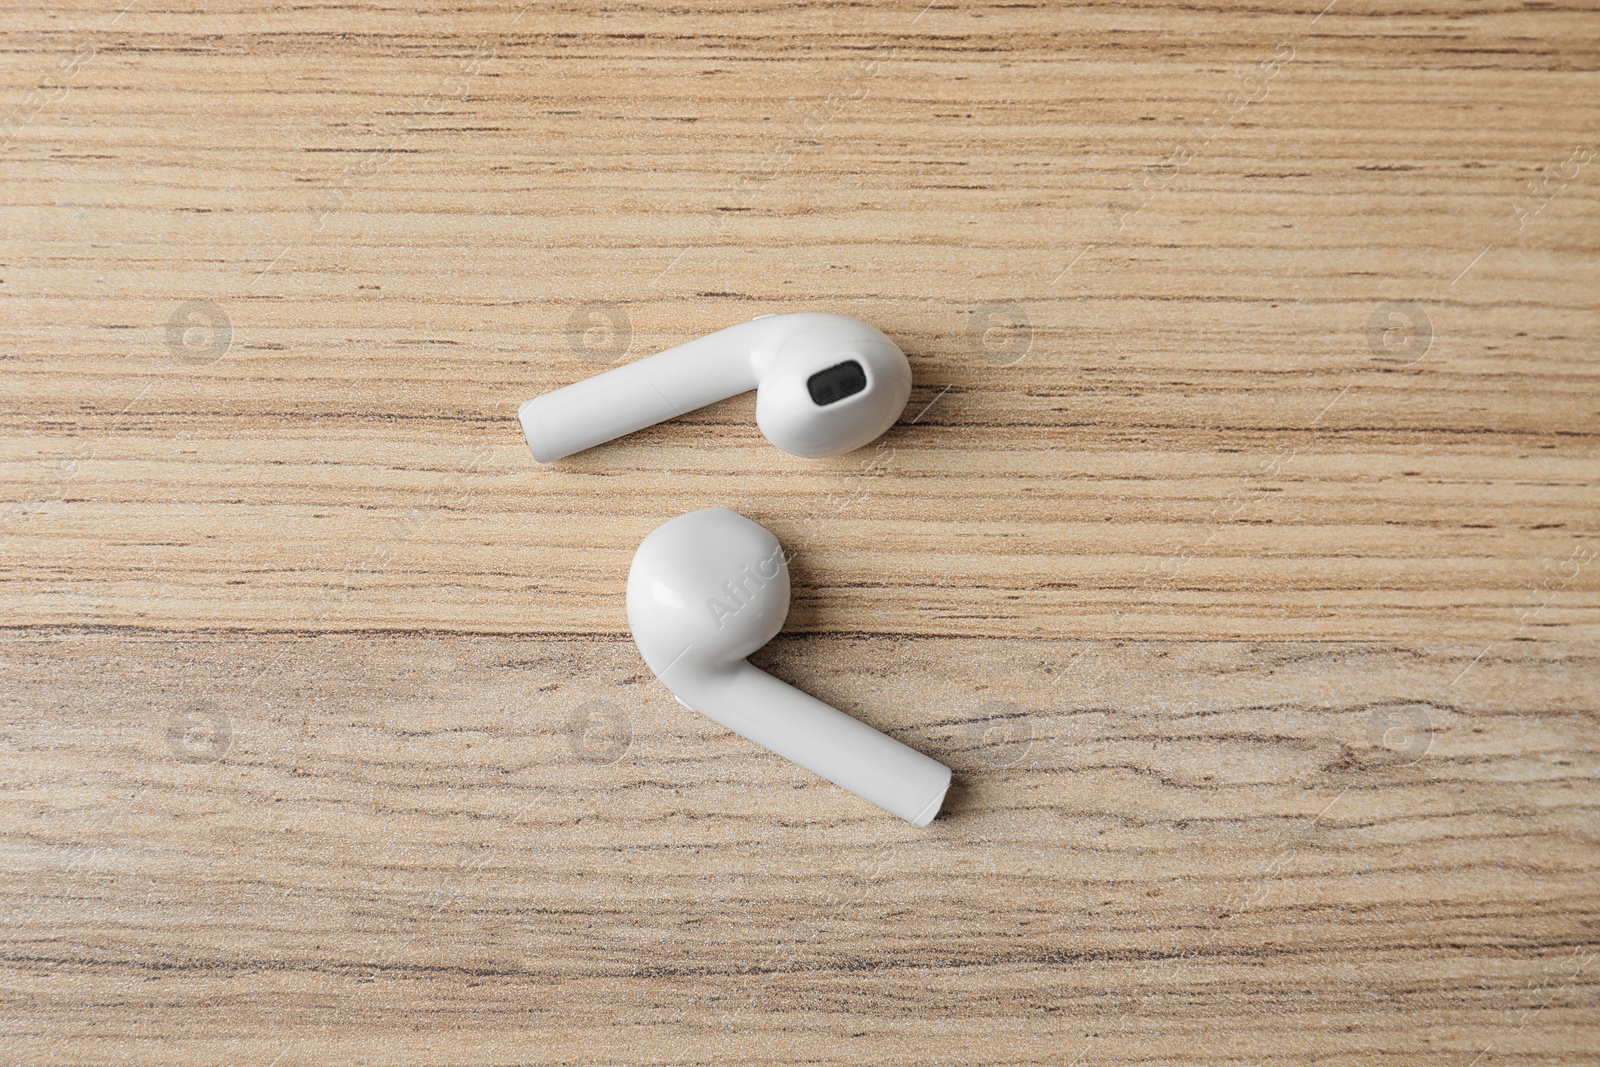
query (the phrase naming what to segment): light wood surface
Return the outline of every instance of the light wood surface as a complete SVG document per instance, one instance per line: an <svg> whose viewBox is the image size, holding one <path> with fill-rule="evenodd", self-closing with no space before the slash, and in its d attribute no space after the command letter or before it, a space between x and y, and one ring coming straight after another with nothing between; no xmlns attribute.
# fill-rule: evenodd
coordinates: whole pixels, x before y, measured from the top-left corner
<svg viewBox="0 0 1600 1067"><path fill-rule="evenodd" d="M156 5L6 6L0 44L3 672L0 1060L8 1064L1530 1064L1600 1063L1599 499L1600 13L1590 4L811 5ZM627 637L622 587L633 548L664 519L717 503L768 525L794 553L791 625L756 662L956 768L947 814L915 831L685 711L647 673ZM858 314L902 342L918 382L903 420L877 446L828 461L795 460L763 442L748 395L546 468L531 461L513 418L522 399L746 317L799 309Z"/></svg>

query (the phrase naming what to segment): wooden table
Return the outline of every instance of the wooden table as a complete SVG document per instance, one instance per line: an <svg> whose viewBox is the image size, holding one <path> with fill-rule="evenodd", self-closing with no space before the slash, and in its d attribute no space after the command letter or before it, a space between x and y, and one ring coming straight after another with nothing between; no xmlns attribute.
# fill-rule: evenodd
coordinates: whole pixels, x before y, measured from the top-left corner
<svg viewBox="0 0 1600 1067"><path fill-rule="evenodd" d="M1600 968L1596 290L1600 290L1600 16L1591 5L1011 5L441 5L437 7L19 3L4 14L3 446L4 964L0 1060L9 1064L591 1064L1600 1063ZM947 813L924 831L900 823L679 707L645 669L627 635L623 579L640 538L672 515L718 504L768 525L794 554L791 624L756 663L955 767ZM903 419L877 446L827 461L797 460L764 443L746 395L548 467L530 459L513 416L522 399L763 312L830 310L869 319L907 349L917 382Z"/></svg>

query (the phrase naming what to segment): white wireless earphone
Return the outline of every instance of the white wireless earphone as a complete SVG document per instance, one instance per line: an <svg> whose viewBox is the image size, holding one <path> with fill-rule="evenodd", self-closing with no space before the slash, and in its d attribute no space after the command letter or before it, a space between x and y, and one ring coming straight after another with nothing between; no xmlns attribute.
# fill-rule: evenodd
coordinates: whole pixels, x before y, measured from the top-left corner
<svg viewBox="0 0 1600 1067"><path fill-rule="evenodd" d="M860 320L832 314L797 313L761 316L524 402L518 414L528 444L537 461L550 462L751 389L757 389L756 420L767 439L786 452L811 459L858 449L884 433L904 411L911 387L911 371L904 353L887 336Z"/></svg>
<svg viewBox="0 0 1600 1067"><path fill-rule="evenodd" d="M674 518L647 535L635 554L627 582L626 607L633 638L647 665L683 705L921 828L939 812L952 776L947 767L752 666L746 659L780 632L788 611L791 586L782 546L768 530L731 510L711 507Z"/></svg>

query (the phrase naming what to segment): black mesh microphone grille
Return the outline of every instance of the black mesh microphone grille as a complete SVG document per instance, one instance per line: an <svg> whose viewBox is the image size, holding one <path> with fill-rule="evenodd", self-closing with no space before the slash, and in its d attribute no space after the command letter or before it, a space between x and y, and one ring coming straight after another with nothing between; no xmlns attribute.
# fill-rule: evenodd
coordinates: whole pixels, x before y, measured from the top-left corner
<svg viewBox="0 0 1600 1067"><path fill-rule="evenodd" d="M817 372L808 378L807 387L811 397L817 406L826 406L858 393L866 388L867 380L861 364L853 359Z"/></svg>

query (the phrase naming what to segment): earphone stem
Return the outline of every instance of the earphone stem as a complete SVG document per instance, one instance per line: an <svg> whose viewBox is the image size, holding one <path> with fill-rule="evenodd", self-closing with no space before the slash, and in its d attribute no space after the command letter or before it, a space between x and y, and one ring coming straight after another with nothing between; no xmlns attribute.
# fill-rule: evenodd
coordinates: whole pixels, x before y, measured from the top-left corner
<svg viewBox="0 0 1600 1067"><path fill-rule="evenodd" d="M695 680L690 691L681 695L691 707L720 724L916 826L926 826L940 810L951 779L951 770L938 762L741 660L732 667Z"/></svg>
<svg viewBox="0 0 1600 1067"><path fill-rule="evenodd" d="M529 400L520 406L519 417L528 446L538 461L547 463L752 389L758 384L752 345L759 332L751 323L741 323Z"/></svg>

